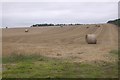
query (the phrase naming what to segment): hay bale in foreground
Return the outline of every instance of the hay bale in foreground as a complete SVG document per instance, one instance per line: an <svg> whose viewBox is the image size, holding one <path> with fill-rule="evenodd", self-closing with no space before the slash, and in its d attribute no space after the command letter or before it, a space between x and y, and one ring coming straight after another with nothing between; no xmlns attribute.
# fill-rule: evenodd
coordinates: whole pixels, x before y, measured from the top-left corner
<svg viewBox="0 0 120 80"><path fill-rule="evenodd" d="M87 34L85 38L86 38L86 42L89 44L96 44L97 43L96 36L95 34Z"/></svg>
<svg viewBox="0 0 120 80"><path fill-rule="evenodd" d="M25 29L25 32L28 32L28 29Z"/></svg>

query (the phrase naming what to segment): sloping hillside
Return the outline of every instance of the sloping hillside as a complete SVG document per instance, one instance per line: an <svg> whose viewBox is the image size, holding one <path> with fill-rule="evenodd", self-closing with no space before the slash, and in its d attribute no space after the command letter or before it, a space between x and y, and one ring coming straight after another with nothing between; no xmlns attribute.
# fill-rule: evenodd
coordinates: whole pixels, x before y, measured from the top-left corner
<svg viewBox="0 0 120 80"><path fill-rule="evenodd" d="M110 58L113 58L108 55L111 50L113 50L117 49L118 39L117 28L115 25L109 24L100 24L100 27L98 27L94 24L92 25L88 25L70 26L63 26L63 28L59 27L53 27L29 28L29 32L27 33L24 32L25 29L24 28L16 29L3 29L3 55L8 55L14 53L14 52L34 54L36 53L51 57L64 58L75 58L72 60L79 61L89 61L102 60L109 61L113 61L115 60ZM97 44L87 44L85 40L85 35L91 33L96 34L97 38ZM62 56L57 56L59 54ZM109 56L109 58L107 57Z"/></svg>
<svg viewBox="0 0 120 80"><path fill-rule="evenodd" d="M106 23L109 23L114 24L120 27L120 19L115 19L117 20L111 20Z"/></svg>

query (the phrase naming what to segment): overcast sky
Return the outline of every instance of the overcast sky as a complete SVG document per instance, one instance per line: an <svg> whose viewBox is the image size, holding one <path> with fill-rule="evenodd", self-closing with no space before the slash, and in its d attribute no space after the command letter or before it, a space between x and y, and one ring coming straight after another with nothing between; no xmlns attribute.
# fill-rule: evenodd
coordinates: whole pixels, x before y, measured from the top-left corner
<svg viewBox="0 0 120 80"><path fill-rule="evenodd" d="M20 2L8 3L4 2L6 3L2 3L2 26L5 27L5 26L12 27L21 27L28 26L28 27L34 24L41 23L56 23L54 24L61 23L75 23L88 24L101 23L105 23L109 20L118 18L118 3L116 2Z"/></svg>

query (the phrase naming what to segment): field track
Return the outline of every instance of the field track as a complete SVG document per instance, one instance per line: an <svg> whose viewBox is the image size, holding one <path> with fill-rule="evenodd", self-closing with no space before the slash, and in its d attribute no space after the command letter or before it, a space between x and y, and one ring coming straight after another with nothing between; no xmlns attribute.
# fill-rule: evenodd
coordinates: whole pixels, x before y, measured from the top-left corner
<svg viewBox="0 0 120 80"><path fill-rule="evenodd" d="M3 39L2 37L3 43L3 56L5 56L9 55L13 53L28 54L39 54L44 55L49 57L73 59L73 61L77 62L94 61L99 60L106 61L110 62L115 61L115 58L111 56L109 52L112 50L117 50L118 44L118 27L114 25L110 24L100 24L100 27L96 27L95 23L90 25L71 26L64 26L63 28L59 27L49 27L33 28L29 28L28 27L29 31L28 33L23 32L25 31L25 28L13 28L3 29L2 31ZM85 40L85 35L88 34L92 34L90 33L96 34L97 38L97 44L87 44ZM87 28L88 27L90 28Z"/></svg>

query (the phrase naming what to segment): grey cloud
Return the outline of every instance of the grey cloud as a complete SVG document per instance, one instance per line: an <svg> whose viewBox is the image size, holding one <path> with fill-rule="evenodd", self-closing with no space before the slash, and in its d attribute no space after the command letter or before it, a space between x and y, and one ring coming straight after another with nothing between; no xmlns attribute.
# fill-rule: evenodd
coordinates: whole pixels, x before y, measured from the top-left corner
<svg viewBox="0 0 120 80"><path fill-rule="evenodd" d="M104 23L108 20L117 18L118 12L117 14L118 6L117 8L117 3L101 2L102 3L94 2L83 2L85 3L79 2L59 2L61 3L53 2L44 2L34 3L35 2L28 3L26 2L22 3L18 2L20 3L3 3L3 9L2 7L3 15L3 26L8 26L12 27L19 26L29 26L33 24L40 23Z"/></svg>
<svg viewBox="0 0 120 80"><path fill-rule="evenodd" d="M0 3L0 27L2 27L2 3Z"/></svg>

